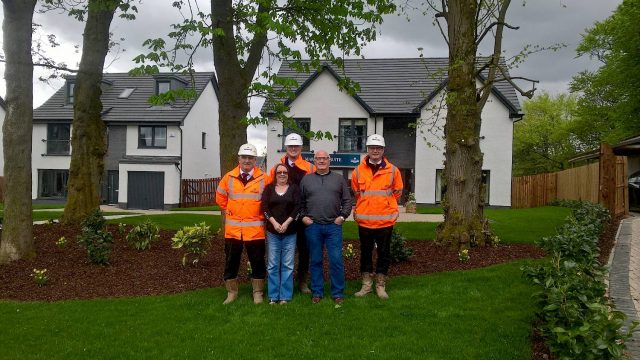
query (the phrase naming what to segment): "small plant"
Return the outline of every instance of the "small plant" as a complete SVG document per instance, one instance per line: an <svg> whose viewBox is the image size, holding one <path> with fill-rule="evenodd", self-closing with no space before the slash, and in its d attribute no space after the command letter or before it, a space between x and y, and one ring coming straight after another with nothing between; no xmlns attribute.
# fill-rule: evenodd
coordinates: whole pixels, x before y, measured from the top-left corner
<svg viewBox="0 0 640 360"><path fill-rule="evenodd" d="M355 253L352 244L349 244L344 248L343 253L344 257L348 260L353 260L355 256Z"/></svg>
<svg viewBox="0 0 640 360"><path fill-rule="evenodd" d="M393 229L392 232L390 248L391 258L392 263L398 263L407 260L414 252L414 248L404 246L406 240L402 233L395 229Z"/></svg>
<svg viewBox="0 0 640 360"><path fill-rule="evenodd" d="M496 235L494 234L490 236L490 244L492 247L496 247L501 243L501 239Z"/></svg>
<svg viewBox="0 0 640 360"><path fill-rule="evenodd" d="M469 251L468 249L464 249L460 251L459 251L458 255L459 261L463 262L464 263L468 262L470 259Z"/></svg>
<svg viewBox="0 0 640 360"><path fill-rule="evenodd" d="M136 250L143 250L150 249L151 243L159 238L159 228L154 222L148 219L140 224L132 228L126 238L129 244L133 246Z"/></svg>
<svg viewBox="0 0 640 360"><path fill-rule="evenodd" d="M253 273L252 269L251 264L248 260L247 263L247 276L250 277L252 276L252 271Z"/></svg>
<svg viewBox="0 0 640 360"><path fill-rule="evenodd" d="M33 277L34 281L37 285L39 287L45 286L49 279L46 273L47 273L47 269L43 269L39 270L37 269L33 269L31 276Z"/></svg>
<svg viewBox="0 0 640 360"><path fill-rule="evenodd" d="M119 223L118 226L118 233L123 237L126 232L126 225L123 223Z"/></svg>
<svg viewBox="0 0 640 360"><path fill-rule="evenodd" d="M416 202L415 193L411 192L407 194L405 204L405 209L407 213L416 213Z"/></svg>
<svg viewBox="0 0 640 360"><path fill-rule="evenodd" d="M59 238L55 243L59 248L64 248L66 246L67 242L66 238L63 236Z"/></svg>
<svg viewBox="0 0 640 360"><path fill-rule="evenodd" d="M172 239L172 248L177 249L183 248L185 252L182 258L182 263L184 267L190 261L193 265L197 265L201 256L207 253L207 249L210 245L211 229L203 222L197 225L184 227L176 233Z"/></svg>
<svg viewBox="0 0 640 360"><path fill-rule="evenodd" d="M92 263L102 265L108 264L108 260L113 242L113 235L106 230L105 225L105 220L100 210L98 208L82 221L82 231L78 238L78 242L87 248L89 259Z"/></svg>

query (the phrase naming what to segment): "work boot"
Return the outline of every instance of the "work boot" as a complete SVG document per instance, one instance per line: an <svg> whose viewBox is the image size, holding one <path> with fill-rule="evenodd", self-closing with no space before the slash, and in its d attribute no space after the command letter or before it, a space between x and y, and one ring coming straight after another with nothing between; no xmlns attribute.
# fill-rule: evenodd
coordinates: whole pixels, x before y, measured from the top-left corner
<svg viewBox="0 0 640 360"><path fill-rule="evenodd" d="M309 277L309 275L310 274L307 273L299 275L299 289L301 293L306 294L311 294L311 291L308 285Z"/></svg>
<svg viewBox="0 0 640 360"><path fill-rule="evenodd" d="M385 300L389 298L389 297L385 289L385 275L383 274L377 274L376 283L376 290L377 296L381 299Z"/></svg>
<svg viewBox="0 0 640 360"><path fill-rule="evenodd" d="M226 300L223 303L224 305L229 304L233 302L237 299L238 291L238 286L237 279L230 279L225 281L225 285L228 292Z"/></svg>
<svg viewBox="0 0 640 360"><path fill-rule="evenodd" d="M362 286L360 290L354 294L357 297L363 297L372 292L372 289L373 281L370 273L365 272L363 273L362 274Z"/></svg>
<svg viewBox="0 0 640 360"><path fill-rule="evenodd" d="M259 304L263 302L264 288L265 279L252 279L253 294L253 298L254 304Z"/></svg>

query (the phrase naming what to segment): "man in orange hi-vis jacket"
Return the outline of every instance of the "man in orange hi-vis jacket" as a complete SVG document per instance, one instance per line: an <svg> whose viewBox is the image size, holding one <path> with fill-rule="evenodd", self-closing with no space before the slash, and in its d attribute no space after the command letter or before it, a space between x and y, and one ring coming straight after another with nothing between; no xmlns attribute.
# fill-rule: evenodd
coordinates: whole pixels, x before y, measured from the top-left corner
<svg viewBox="0 0 640 360"><path fill-rule="evenodd" d="M239 270L242 250L246 248L248 258L251 265L252 273L253 301L257 304L263 302L264 285L266 273L265 256L265 235L264 216L260 209L262 193L265 187L272 179L256 165L257 150L253 144L245 144L240 147L238 154L239 166L230 171L223 176L216 191L216 202L220 207L224 217L225 257L224 279L228 293L224 304L228 304L236 300L238 293L237 275Z"/></svg>
<svg viewBox="0 0 640 360"><path fill-rule="evenodd" d="M354 295L361 298L371 292L373 283L372 275L373 271L372 255L374 243L377 247L376 282L376 294L382 299L389 299L385 288L386 278L391 261L390 246L393 227L399 215L397 200L402 195L403 183L399 169L391 163L384 156L385 143L382 135L374 134L368 137L366 142L367 150L367 156L352 173L352 186L357 200L354 214L354 218L358 225L361 250L361 261L360 268L362 275L362 288Z"/></svg>
<svg viewBox="0 0 640 360"><path fill-rule="evenodd" d="M289 179L291 183L300 186L301 179L306 175L315 172L317 167L304 159L301 154L303 142L302 137L296 133L292 133L286 136L284 144L286 153L280 160L287 168L289 172ZM309 281L309 250L307 244L305 232L305 228L300 220L296 220L297 233L296 244L298 255L297 279L300 292L310 295L311 291L308 285ZM271 171L271 178L275 180L275 166Z"/></svg>

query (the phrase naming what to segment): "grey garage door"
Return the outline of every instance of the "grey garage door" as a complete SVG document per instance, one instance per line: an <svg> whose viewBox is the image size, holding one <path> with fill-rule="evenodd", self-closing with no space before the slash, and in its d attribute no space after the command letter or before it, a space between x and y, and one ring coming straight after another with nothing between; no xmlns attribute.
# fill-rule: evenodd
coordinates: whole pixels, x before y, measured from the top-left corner
<svg viewBox="0 0 640 360"><path fill-rule="evenodd" d="M127 195L128 199L128 208L139 209L162 209L164 206L164 172L142 172L130 171L128 174L128 191Z"/></svg>

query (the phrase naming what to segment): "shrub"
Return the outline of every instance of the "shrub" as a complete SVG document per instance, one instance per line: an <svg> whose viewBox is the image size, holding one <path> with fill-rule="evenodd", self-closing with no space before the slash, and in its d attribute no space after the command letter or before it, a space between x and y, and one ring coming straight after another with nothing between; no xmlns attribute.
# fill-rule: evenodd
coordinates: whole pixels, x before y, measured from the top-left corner
<svg viewBox="0 0 640 360"><path fill-rule="evenodd" d="M133 246L136 250L143 250L151 248L151 243L159 238L159 228L154 222L148 219L140 224L132 228L126 238L129 244Z"/></svg>
<svg viewBox="0 0 640 360"><path fill-rule="evenodd" d="M205 255L210 243L211 231L210 226L207 226L205 222L203 222L197 225L184 227L176 233L172 239L172 247L175 249L184 249L185 251L182 258L182 265L185 266L190 261L193 265L197 265L201 256Z"/></svg>
<svg viewBox="0 0 640 360"><path fill-rule="evenodd" d="M390 248L391 258L392 263L398 263L406 260L414 253L414 249L410 247L406 247L405 244L406 239L399 230L393 229L392 232Z"/></svg>
<svg viewBox="0 0 640 360"><path fill-rule="evenodd" d="M66 238L63 236L59 238L55 243L59 248L62 248L66 246L67 242Z"/></svg>
<svg viewBox="0 0 640 360"><path fill-rule="evenodd" d="M550 255L549 261L539 265L522 267L526 276L542 289L533 295L538 307L537 316L540 320L539 330L544 337L551 350L560 359L624 359L625 341L631 337L631 333L637 324L635 323L626 331L622 330L624 314L612 309L605 296L606 288L604 282L606 270L598 261L598 240L609 217L607 210L597 204L569 202L574 211L554 236L541 239L537 244Z"/></svg>
<svg viewBox="0 0 640 360"><path fill-rule="evenodd" d="M39 287L45 286L49 279L46 273L47 273L47 269L37 270L39 269L33 269L31 276L33 277L34 281L37 285Z"/></svg>
<svg viewBox="0 0 640 360"><path fill-rule="evenodd" d="M106 230L105 223L106 222L101 212L98 208L82 221L82 228L81 233L78 237L78 242L87 248L89 259L92 263L102 265L108 264L108 260L113 242L113 235Z"/></svg>

